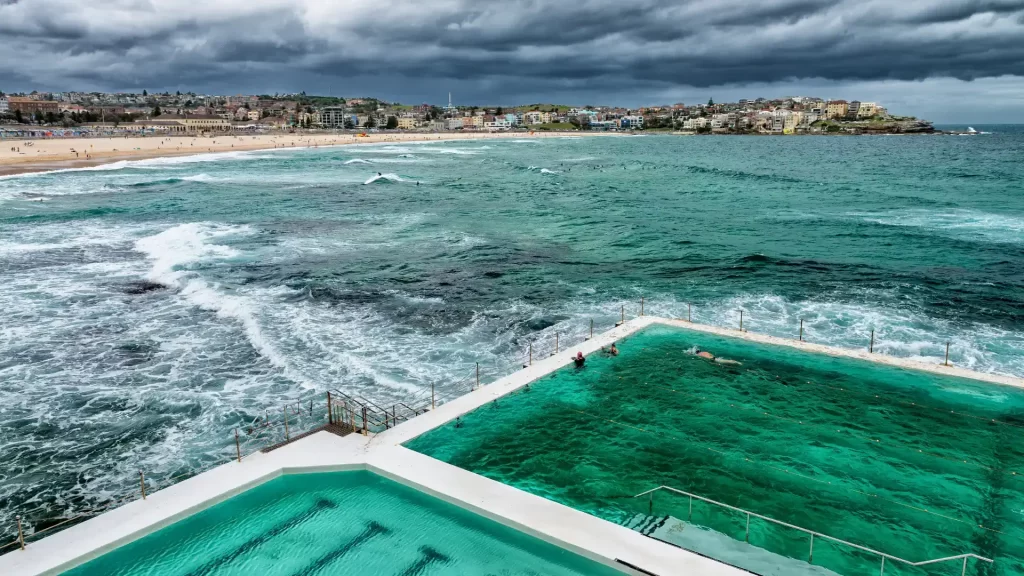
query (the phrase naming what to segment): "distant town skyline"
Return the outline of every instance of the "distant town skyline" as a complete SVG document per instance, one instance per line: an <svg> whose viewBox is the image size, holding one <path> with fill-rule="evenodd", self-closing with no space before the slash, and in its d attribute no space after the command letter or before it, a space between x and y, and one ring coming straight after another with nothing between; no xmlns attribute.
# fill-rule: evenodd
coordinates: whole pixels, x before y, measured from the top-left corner
<svg viewBox="0 0 1024 576"><path fill-rule="evenodd" d="M798 0L672 2L665 0L559 2L546 0L479 6L467 0L394 0L384 3L356 0L338 4L310 0L226 1L206 6L174 0L143 4L100 2L67 4L57 0L0 0L0 38L6 50L0 56L0 90L196 91L215 94L305 92L338 96L367 95L390 101L444 103L450 90L459 104L502 105L537 102L637 107L656 104L812 94L827 98L857 98L886 102L893 113L926 117L938 123L1024 123L1024 2L987 0L850 1Z"/></svg>

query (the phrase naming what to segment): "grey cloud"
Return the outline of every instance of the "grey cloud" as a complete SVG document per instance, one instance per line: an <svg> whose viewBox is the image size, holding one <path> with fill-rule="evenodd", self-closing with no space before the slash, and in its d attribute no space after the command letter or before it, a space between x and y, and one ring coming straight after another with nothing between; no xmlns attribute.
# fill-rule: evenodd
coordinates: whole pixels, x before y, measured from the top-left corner
<svg viewBox="0 0 1024 576"><path fill-rule="evenodd" d="M942 76L964 80L1024 74L1024 0L760 0L675 0L520 0L483 4L466 0L353 0L328 4L315 0L224 0L204 4L175 0L155 2L68 2L64 0L0 1L0 78L18 85L0 87L5 90L24 88L75 89L80 82L96 89L237 86L260 90L296 90L326 85L347 87L350 78L360 78L363 93L372 94L377 86L401 86L403 79L443 92L444 84L471 86L476 96L514 101L517 94L581 92L591 94L788 81L804 79L827 81L917 80Z"/></svg>

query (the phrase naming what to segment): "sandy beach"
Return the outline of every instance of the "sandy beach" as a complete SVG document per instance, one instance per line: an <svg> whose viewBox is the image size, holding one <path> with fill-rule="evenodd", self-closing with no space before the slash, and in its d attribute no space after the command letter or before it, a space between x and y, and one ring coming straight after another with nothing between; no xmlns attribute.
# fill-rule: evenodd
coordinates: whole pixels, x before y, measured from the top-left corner
<svg viewBox="0 0 1024 576"><path fill-rule="evenodd" d="M551 138L582 135L578 132L540 132L536 133L510 132L498 133L452 132L448 133L373 133L363 137L352 134L310 134L306 133L245 135L223 134L208 136L165 136L13 140L5 140L0 149L0 175L4 175L93 166L123 160L134 160L170 156L242 150L263 150L267 149L392 142L506 138ZM585 133L589 135L612 135L608 133Z"/></svg>

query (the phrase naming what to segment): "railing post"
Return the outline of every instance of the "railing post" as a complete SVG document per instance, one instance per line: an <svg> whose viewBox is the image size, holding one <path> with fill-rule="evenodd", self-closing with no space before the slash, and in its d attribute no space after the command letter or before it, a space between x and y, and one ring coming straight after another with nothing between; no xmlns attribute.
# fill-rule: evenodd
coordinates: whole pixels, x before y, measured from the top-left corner
<svg viewBox="0 0 1024 576"><path fill-rule="evenodd" d="M688 322L692 322L691 315L691 306L693 306L689 303L687 304L688 308L688 312L687 319Z"/></svg>
<svg viewBox="0 0 1024 576"><path fill-rule="evenodd" d="M288 418L287 409L286 407L283 411L284 417L284 421L286 441L290 440L289 428L288 423Z"/></svg>
<svg viewBox="0 0 1024 576"><path fill-rule="evenodd" d="M18 539L20 546L21 550L25 550L26 547L24 539L22 525L21 516L17 514L16 518L17 522L18 534Z"/></svg>
<svg viewBox="0 0 1024 576"><path fill-rule="evenodd" d="M143 500L146 500L147 496L145 487L145 483L144 474L142 470L139 471L140 480L140 484L141 492Z"/></svg>
<svg viewBox="0 0 1024 576"><path fill-rule="evenodd" d="M689 500L688 521L692 518L692 507L693 499L690 495Z"/></svg>
<svg viewBox="0 0 1024 576"><path fill-rule="evenodd" d="M740 316L739 329L742 333L743 329L743 311L742 309L738 312L740 312Z"/></svg>
<svg viewBox="0 0 1024 576"><path fill-rule="evenodd" d="M962 576L965 576L966 572L968 558L965 556L963 560Z"/></svg>
<svg viewBox="0 0 1024 576"><path fill-rule="evenodd" d="M642 295L641 299L640 308L640 316L644 316L644 298Z"/></svg>
<svg viewBox="0 0 1024 576"><path fill-rule="evenodd" d="M559 336L558 332L556 332L555 337L555 350L556 354L559 353Z"/></svg>
<svg viewBox="0 0 1024 576"><path fill-rule="evenodd" d="M944 364L945 366L949 366L949 362L948 360L949 356L949 352L950 342L946 342L946 348Z"/></svg>
<svg viewBox="0 0 1024 576"><path fill-rule="evenodd" d="M882 559L881 564L880 576L884 576L885 566L885 558L883 555Z"/></svg>
<svg viewBox="0 0 1024 576"><path fill-rule="evenodd" d="M871 332L869 347L869 353L873 353L874 332L874 329L872 329Z"/></svg>
<svg viewBox="0 0 1024 576"><path fill-rule="evenodd" d="M434 410L436 406L435 403L435 384L433 381L431 384L431 410Z"/></svg>
<svg viewBox="0 0 1024 576"><path fill-rule="evenodd" d="M327 392L327 400L328 414L329 424L333 424L333 415L331 399L331 394L329 390Z"/></svg>
<svg viewBox="0 0 1024 576"><path fill-rule="evenodd" d="M239 441L238 429L235 428L234 432L236 447L236 454L238 462L241 462L240 444Z"/></svg>
<svg viewBox="0 0 1024 576"><path fill-rule="evenodd" d="M620 318L621 323L624 323L624 305L621 305L620 314L621 317Z"/></svg>
<svg viewBox="0 0 1024 576"><path fill-rule="evenodd" d="M652 491L649 495L649 515L653 516L653 500L654 492Z"/></svg>
<svg viewBox="0 0 1024 576"><path fill-rule="evenodd" d="M810 540L810 548L809 553L808 564L811 564L813 561L813 553L814 539L814 535L812 532Z"/></svg>
<svg viewBox="0 0 1024 576"><path fill-rule="evenodd" d="M591 340L593 338L593 334L594 320L592 319L590 319L590 336Z"/></svg>
<svg viewBox="0 0 1024 576"><path fill-rule="evenodd" d="M479 388L480 386L480 369L479 362L476 362L476 387Z"/></svg>
<svg viewBox="0 0 1024 576"><path fill-rule="evenodd" d="M529 345L529 365L532 366L532 341Z"/></svg>
<svg viewBox="0 0 1024 576"><path fill-rule="evenodd" d="M749 536L750 518L750 514L748 511L747 516L746 527L745 538L745 542L749 543Z"/></svg>
<svg viewBox="0 0 1024 576"><path fill-rule="evenodd" d="M800 320L799 340L799 341L803 341L802 334L803 336L803 327L804 321L805 320L801 319Z"/></svg>
<svg viewBox="0 0 1024 576"><path fill-rule="evenodd" d="M364 405L362 408L362 432L364 436L368 436L367 412L367 409Z"/></svg>

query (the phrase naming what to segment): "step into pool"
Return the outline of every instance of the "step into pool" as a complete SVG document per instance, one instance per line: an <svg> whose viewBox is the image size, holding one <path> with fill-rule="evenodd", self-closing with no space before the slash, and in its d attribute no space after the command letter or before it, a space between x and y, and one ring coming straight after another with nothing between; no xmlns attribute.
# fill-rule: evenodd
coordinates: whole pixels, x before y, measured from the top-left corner
<svg viewBox="0 0 1024 576"><path fill-rule="evenodd" d="M367 471L287 475L270 481L66 572L67 576L325 576L359 575L392 576L516 575L621 576L621 572Z"/></svg>
<svg viewBox="0 0 1024 576"><path fill-rule="evenodd" d="M1024 391L1016 388L666 326L656 324L619 342L620 356L591 355L583 369L563 368L516 392L406 443L407 447L440 460L631 528L671 525L679 544L735 565L751 567L744 547L722 546L722 539L699 533L711 531L775 554L846 576L880 573L880 556L818 539L811 558L808 534L753 518L748 527L745 514L666 491L635 499L638 494L660 486L668 486L915 562L971 553L995 560L993 564L972 558L966 563L966 574L1003 575L1024 574ZM962 560L915 567L889 560L884 574L932 576L962 574ZM764 555L759 554L756 568L765 574Z"/></svg>

